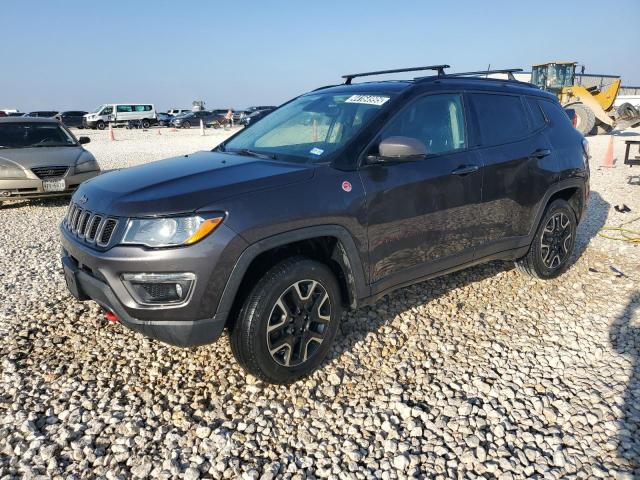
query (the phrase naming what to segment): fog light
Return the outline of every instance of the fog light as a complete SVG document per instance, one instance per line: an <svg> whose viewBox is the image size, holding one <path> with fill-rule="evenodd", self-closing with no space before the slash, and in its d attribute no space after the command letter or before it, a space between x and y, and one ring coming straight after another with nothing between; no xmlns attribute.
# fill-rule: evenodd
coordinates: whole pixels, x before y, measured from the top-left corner
<svg viewBox="0 0 640 480"><path fill-rule="evenodd" d="M138 303L146 305L171 304L177 304L185 302L188 298L196 279L195 273L124 273L122 277L123 282L131 295Z"/></svg>

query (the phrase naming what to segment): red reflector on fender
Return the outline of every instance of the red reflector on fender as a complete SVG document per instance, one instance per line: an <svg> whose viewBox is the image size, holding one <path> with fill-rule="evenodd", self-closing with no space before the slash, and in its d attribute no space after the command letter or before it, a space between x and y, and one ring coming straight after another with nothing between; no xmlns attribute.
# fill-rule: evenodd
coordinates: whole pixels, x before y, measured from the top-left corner
<svg viewBox="0 0 640 480"><path fill-rule="evenodd" d="M111 311L107 311L105 314L105 317L108 321L113 322L119 322L119 318Z"/></svg>

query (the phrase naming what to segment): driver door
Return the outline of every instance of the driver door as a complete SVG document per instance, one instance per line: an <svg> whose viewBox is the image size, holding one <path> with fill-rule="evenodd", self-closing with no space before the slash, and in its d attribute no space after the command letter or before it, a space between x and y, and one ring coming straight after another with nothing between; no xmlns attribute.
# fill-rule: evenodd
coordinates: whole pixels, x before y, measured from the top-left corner
<svg viewBox="0 0 640 480"><path fill-rule="evenodd" d="M481 198L481 181L480 160L474 151L467 150L467 137L463 97L458 92L423 96L410 103L383 128L376 143L388 137L408 137L418 140L426 145L427 155L421 160L365 165L360 171L366 193L371 282L375 293L391 286L406 282L471 261L481 234L482 226L477 213Z"/></svg>

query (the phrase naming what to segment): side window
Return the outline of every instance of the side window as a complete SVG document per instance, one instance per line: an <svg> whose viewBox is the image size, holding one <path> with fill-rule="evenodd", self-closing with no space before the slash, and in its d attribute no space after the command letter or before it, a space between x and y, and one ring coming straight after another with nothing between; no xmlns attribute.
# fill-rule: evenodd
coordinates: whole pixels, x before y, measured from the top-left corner
<svg viewBox="0 0 640 480"><path fill-rule="evenodd" d="M144 111L150 111L152 110L152 106L150 105L145 105L144 107Z"/></svg>
<svg viewBox="0 0 640 480"><path fill-rule="evenodd" d="M109 106L110 107L106 107L101 111L100 115L111 115L113 112L113 107Z"/></svg>
<svg viewBox="0 0 640 480"><path fill-rule="evenodd" d="M118 105L117 108L117 112L132 112L133 110L131 105Z"/></svg>
<svg viewBox="0 0 640 480"><path fill-rule="evenodd" d="M529 132L526 113L520 96L510 95L476 93L471 95L472 103L476 113L483 146L498 145L518 140L527 136Z"/></svg>
<svg viewBox="0 0 640 480"><path fill-rule="evenodd" d="M381 133L380 140L394 136L403 136L417 139L425 144L428 155L440 154L465 148L466 144L464 111L461 96L457 94L438 94L421 97L405 108L384 127Z"/></svg>
<svg viewBox="0 0 640 480"><path fill-rule="evenodd" d="M541 128L546 124L546 120L540 106L537 101L533 98L529 97L525 97L531 114L532 130L537 130Z"/></svg>
<svg viewBox="0 0 640 480"><path fill-rule="evenodd" d="M538 102L554 129L559 132L574 133L575 130L567 114L560 105L550 101L540 100Z"/></svg>

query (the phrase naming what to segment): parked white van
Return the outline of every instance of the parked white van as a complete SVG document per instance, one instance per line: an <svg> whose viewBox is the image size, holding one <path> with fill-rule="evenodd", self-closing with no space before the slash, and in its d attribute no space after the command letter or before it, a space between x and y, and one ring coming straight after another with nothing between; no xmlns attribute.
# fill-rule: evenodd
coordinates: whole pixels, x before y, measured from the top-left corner
<svg viewBox="0 0 640 480"><path fill-rule="evenodd" d="M168 110L167 109L167 114L174 116L181 115L179 114L187 113L193 111L190 109L182 109L172 108Z"/></svg>
<svg viewBox="0 0 640 480"><path fill-rule="evenodd" d="M98 107L91 113L84 115L83 120L83 125L88 128L103 130L110 123L114 125L125 125L131 120L141 121L143 128L147 128L158 121L155 108L153 104L129 103L126 104L105 104Z"/></svg>

